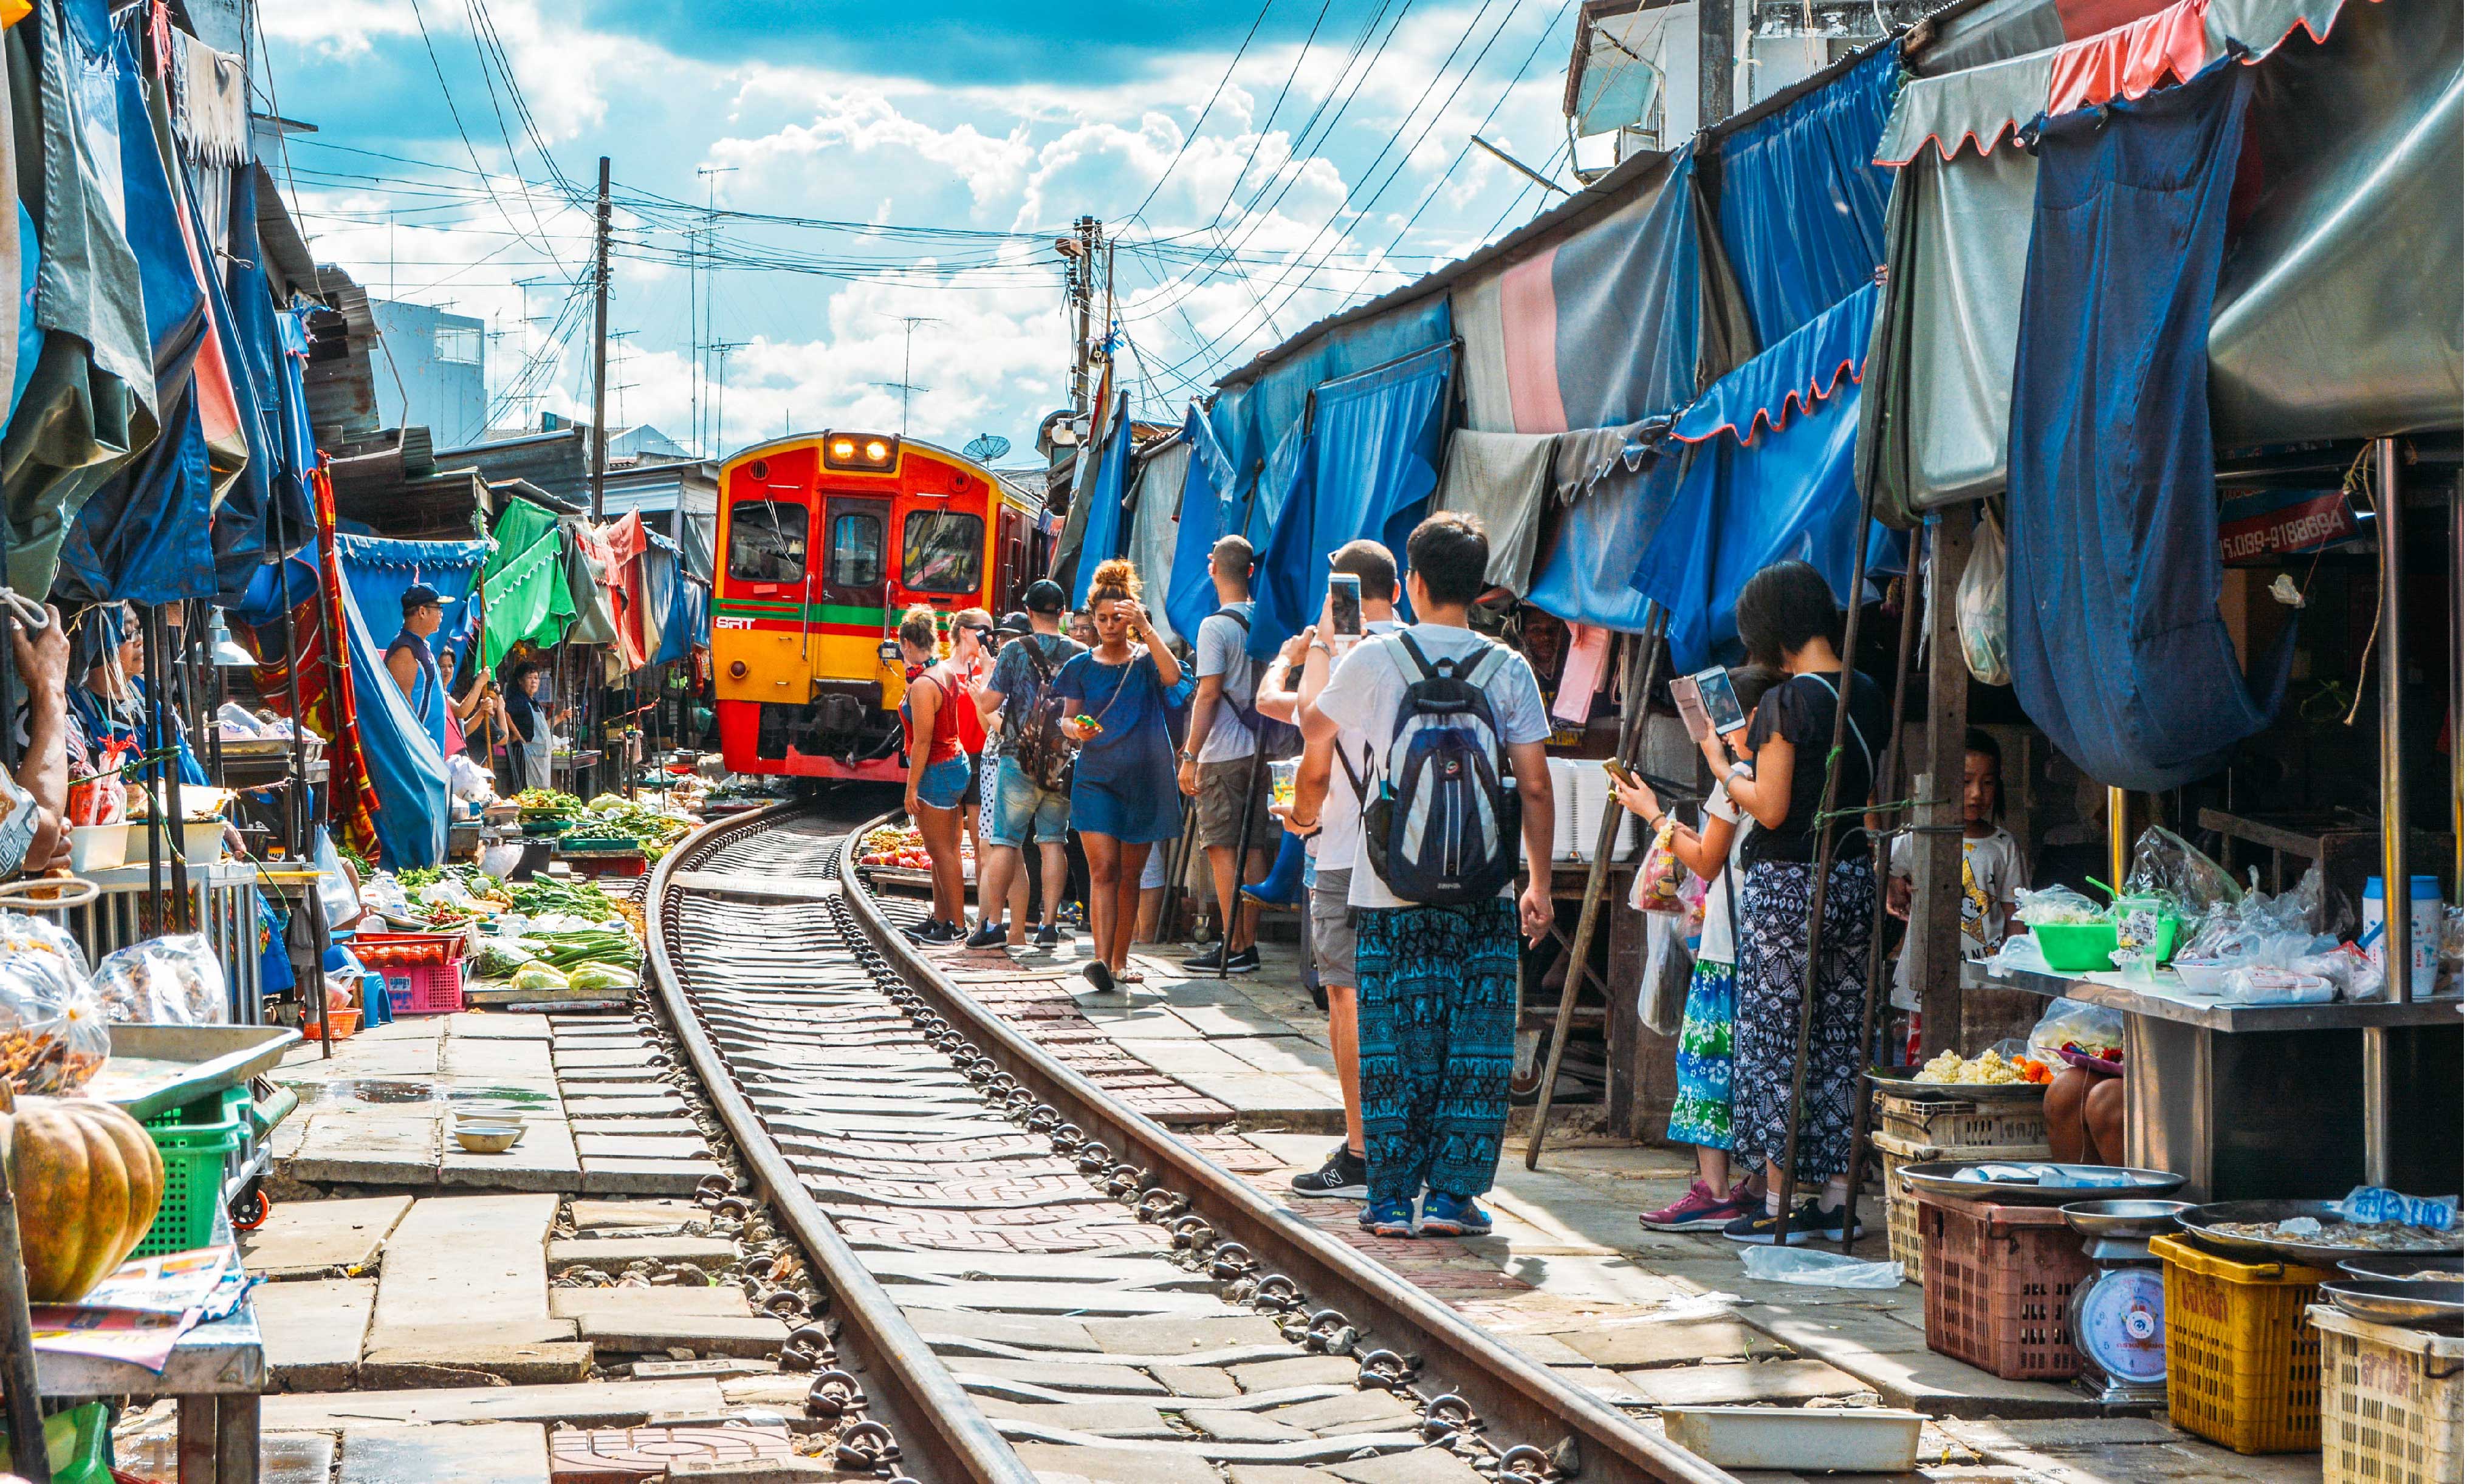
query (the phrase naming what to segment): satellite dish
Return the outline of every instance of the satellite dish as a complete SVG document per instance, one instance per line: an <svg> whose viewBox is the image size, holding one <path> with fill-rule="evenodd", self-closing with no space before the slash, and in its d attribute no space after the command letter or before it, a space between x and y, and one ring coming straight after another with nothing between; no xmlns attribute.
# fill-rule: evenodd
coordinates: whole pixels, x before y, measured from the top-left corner
<svg viewBox="0 0 2473 1484"><path fill-rule="evenodd" d="M983 434L969 442L962 450L965 456L983 464L990 464L1005 455L1012 446L1009 439L998 435Z"/></svg>

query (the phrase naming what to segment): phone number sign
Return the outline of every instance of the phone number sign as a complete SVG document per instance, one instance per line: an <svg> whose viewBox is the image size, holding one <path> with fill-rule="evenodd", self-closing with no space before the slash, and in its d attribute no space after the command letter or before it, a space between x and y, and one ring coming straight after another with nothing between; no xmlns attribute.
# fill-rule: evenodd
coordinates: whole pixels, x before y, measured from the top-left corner
<svg viewBox="0 0 2473 1484"><path fill-rule="evenodd" d="M2219 543L2223 562L2234 562L2267 557L2307 554L2353 540L2360 533L2358 521L2341 491L2269 491L2244 494L2225 501L2219 514Z"/></svg>

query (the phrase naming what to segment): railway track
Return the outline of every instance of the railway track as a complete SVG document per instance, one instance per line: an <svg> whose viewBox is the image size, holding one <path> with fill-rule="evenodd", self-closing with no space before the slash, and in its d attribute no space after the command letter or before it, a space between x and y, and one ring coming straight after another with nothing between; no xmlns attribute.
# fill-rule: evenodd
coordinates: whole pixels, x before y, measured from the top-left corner
<svg viewBox="0 0 2473 1484"><path fill-rule="evenodd" d="M688 1060L757 1187L828 1296L825 1316L794 1332L784 1366L813 1368L809 1412L838 1422L834 1451L842 1467L926 1484L1032 1484L1042 1472L1158 1484L1248 1479L1468 1480L1724 1484L1730 1476L1504 1347L1381 1266L1310 1226L1061 1063L956 990L898 931L843 856L856 808L784 804L706 827L662 861L647 887L653 981Z"/></svg>

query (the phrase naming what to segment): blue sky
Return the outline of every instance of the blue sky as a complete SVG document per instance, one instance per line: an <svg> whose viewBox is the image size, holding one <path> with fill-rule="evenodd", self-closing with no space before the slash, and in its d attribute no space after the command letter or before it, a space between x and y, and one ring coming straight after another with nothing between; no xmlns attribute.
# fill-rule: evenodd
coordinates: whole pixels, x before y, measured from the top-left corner
<svg viewBox="0 0 2473 1484"><path fill-rule="evenodd" d="M1319 317L1391 287L1525 222L1548 196L1467 141L1472 131L1569 182L1558 99L1576 5L1571 0L1105 0L1074 10L999 3L725 0L321 0L262 7L261 102L318 130L291 139L280 162L320 257L345 265L376 294L448 306L488 320L495 421L579 409L588 392L582 309L594 157L611 155L620 205L614 301L616 416L723 450L793 427L899 425L906 336L911 433L951 445L993 432L1027 450L1040 415L1067 400L1068 338L1056 237L1089 212L1117 240L1118 370L1152 417L1170 418L1225 370Z"/></svg>

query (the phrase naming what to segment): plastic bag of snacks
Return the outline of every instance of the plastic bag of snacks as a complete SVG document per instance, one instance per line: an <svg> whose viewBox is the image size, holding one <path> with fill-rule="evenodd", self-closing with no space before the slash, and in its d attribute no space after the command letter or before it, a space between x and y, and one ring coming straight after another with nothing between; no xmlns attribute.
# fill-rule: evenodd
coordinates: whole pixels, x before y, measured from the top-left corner
<svg viewBox="0 0 2473 1484"><path fill-rule="evenodd" d="M1635 874L1630 901L1634 908L1647 912L1683 912L1686 907L1683 893L1692 875L1672 850L1673 825L1670 820L1660 827L1644 861Z"/></svg>
<svg viewBox="0 0 2473 1484"><path fill-rule="evenodd" d="M110 1020L154 1024L199 1025L224 1024L228 1020L227 978L210 944L203 935L189 934L151 940L108 954L97 965L92 984Z"/></svg>
<svg viewBox="0 0 2473 1484"><path fill-rule="evenodd" d="M72 1091L88 1082L108 1058L110 1041L104 1011L90 985L82 950L64 931L49 922L14 913L0 913L0 1076L15 1092L53 1096Z"/></svg>
<svg viewBox="0 0 2473 1484"><path fill-rule="evenodd" d="M2086 896L2066 887L2055 886L2040 890L2023 890L2017 893L2018 920L2026 925L2086 925L2109 921L2107 914Z"/></svg>

